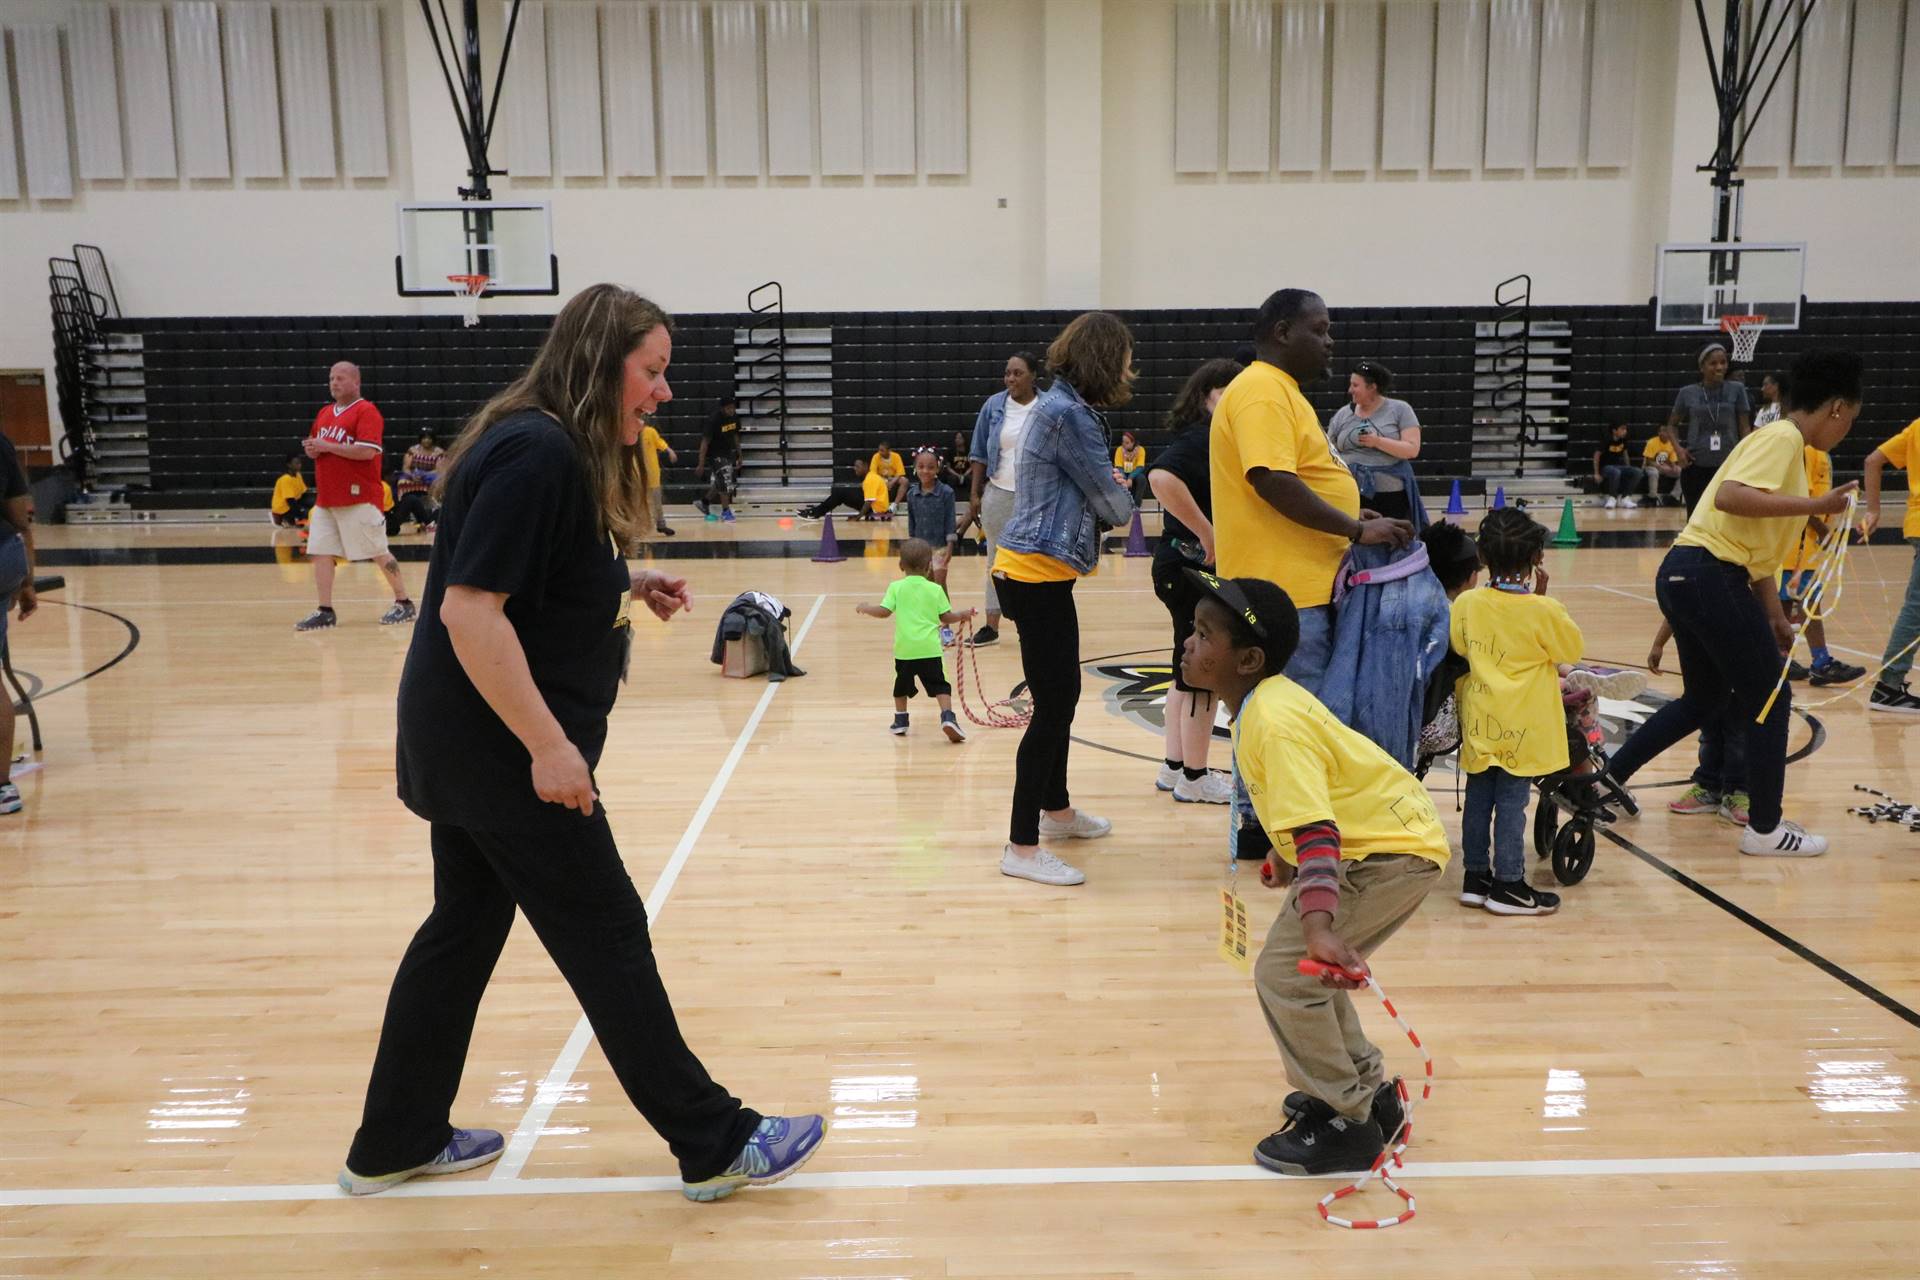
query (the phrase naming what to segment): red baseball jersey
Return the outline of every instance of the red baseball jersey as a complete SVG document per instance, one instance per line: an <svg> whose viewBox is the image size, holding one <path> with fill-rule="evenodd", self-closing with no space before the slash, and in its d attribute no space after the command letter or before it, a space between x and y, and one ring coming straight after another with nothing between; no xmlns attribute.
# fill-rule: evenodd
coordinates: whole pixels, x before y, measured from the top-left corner
<svg viewBox="0 0 1920 1280"><path fill-rule="evenodd" d="M383 451L361 461L334 454L323 454L315 459L317 505L321 507L342 507L371 502L377 507L381 500ZM383 448L384 418L371 402L360 398L343 409L331 403L321 408L309 436L333 444L369 444Z"/></svg>

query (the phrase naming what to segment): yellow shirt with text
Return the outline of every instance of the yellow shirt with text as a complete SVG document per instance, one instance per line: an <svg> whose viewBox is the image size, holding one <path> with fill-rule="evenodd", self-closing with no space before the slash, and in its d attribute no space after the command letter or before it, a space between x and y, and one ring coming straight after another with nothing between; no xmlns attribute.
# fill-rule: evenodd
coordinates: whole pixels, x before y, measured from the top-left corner
<svg viewBox="0 0 1920 1280"><path fill-rule="evenodd" d="M1298 865L1291 832L1304 826L1330 820L1338 826L1342 860L1357 860L1376 854L1412 854L1445 866L1450 857L1450 846L1426 787L1377 744L1342 723L1308 691L1282 674L1265 678L1246 698L1234 726L1234 758L1258 818L1282 860Z"/></svg>
<svg viewBox="0 0 1920 1280"><path fill-rule="evenodd" d="M1721 485L1731 480L1755 489L1796 497L1809 496L1804 437L1793 420L1784 419L1751 432L1736 445L1715 474L1675 545L1698 546L1723 561L1745 567L1751 580L1772 579L1794 551L1804 532L1805 517L1738 517L1719 510L1715 502Z"/></svg>
<svg viewBox="0 0 1920 1280"><path fill-rule="evenodd" d="M876 451L869 460L869 476L877 475L887 479L906 475L906 468L901 455L896 451L891 451L884 455Z"/></svg>
<svg viewBox="0 0 1920 1280"><path fill-rule="evenodd" d="M1585 639L1563 604L1550 597L1512 592L1489 586L1465 591L1453 602L1450 621L1450 647L1468 661L1470 669L1455 688L1461 736L1460 759L1463 772L1475 775L1495 766L1520 777L1536 777L1568 768L1569 756L1557 664L1577 661Z"/></svg>
<svg viewBox="0 0 1920 1280"><path fill-rule="evenodd" d="M1258 360L1234 378L1216 408L1210 430L1213 519L1220 577L1257 577L1283 587L1299 609L1330 604L1335 574L1350 545L1345 536L1308 529L1281 514L1254 490L1246 475L1254 468L1293 473L1324 501L1347 515L1357 517L1361 507L1357 482L1343 461L1331 449L1321 423L1293 377L1275 366Z"/></svg>
<svg viewBox="0 0 1920 1280"><path fill-rule="evenodd" d="M1649 465L1655 465L1662 461L1677 465L1678 459L1676 447L1666 440L1656 435L1648 440L1643 450L1643 460Z"/></svg>
<svg viewBox="0 0 1920 1280"><path fill-rule="evenodd" d="M1920 419L1916 419L1895 436L1879 446L1878 451L1896 468L1909 469L1915 461L1920 461ZM1907 505L1902 529L1903 537L1911 538L1920 537L1920 502L1910 483Z"/></svg>

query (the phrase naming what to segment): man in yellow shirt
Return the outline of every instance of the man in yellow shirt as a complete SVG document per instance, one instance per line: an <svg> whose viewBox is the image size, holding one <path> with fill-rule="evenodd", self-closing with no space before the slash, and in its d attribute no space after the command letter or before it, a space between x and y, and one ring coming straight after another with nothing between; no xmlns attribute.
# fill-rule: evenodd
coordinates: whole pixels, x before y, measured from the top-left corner
<svg viewBox="0 0 1920 1280"><path fill-rule="evenodd" d="M906 467L901 455L895 451L884 440L879 443L868 464L869 475L878 477L886 483L888 499L895 503L904 501L908 484Z"/></svg>
<svg viewBox="0 0 1920 1280"><path fill-rule="evenodd" d="M1914 648L1920 644L1920 506L1910 486L1901 535L1916 552L1905 596L1883 656L1884 668L1869 699L1869 710L1920 715L1920 698L1908 691L1907 682L1914 660ZM1881 516L1881 490L1883 471L1889 465L1906 470L1920 459L1920 418L1870 453L1865 464L1866 511L1863 524L1868 533L1878 526Z"/></svg>
<svg viewBox="0 0 1920 1280"><path fill-rule="evenodd" d="M1398 1136L1405 1118L1395 1085L1385 1077L1381 1051L1367 1041L1347 990L1360 984L1336 972L1313 978L1298 971L1306 958L1354 974L1365 973L1368 957L1414 914L1450 859L1450 847L1427 789L1374 742L1339 722L1313 695L1283 673L1299 635L1297 612L1284 591L1270 582L1245 578L1227 581L1193 569L1189 578L1203 595L1181 661L1184 682L1220 696L1234 719L1236 760L1276 858L1261 870L1269 889L1292 883L1286 902L1270 930L1254 971L1257 993L1294 1092L1282 1102L1288 1125L1256 1145L1256 1162L1277 1172L1305 1176L1366 1169Z"/></svg>
<svg viewBox="0 0 1920 1280"><path fill-rule="evenodd" d="M1300 387L1325 376L1331 360L1330 318L1324 300L1310 291L1284 288L1265 299L1252 327L1256 359L1230 383L1213 414L1210 438L1211 484L1218 570L1222 577L1253 577L1273 582L1287 592L1299 613L1300 638L1286 674L1309 691L1317 693L1330 657L1334 576L1349 546L1357 542L1405 546L1415 534L1411 524L1362 510L1355 478L1330 446L1320 421Z"/></svg>
<svg viewBox="0 0 1920 1280"><path fill-rule="evenodd" d="M891 519L890 504L891 485L889 479L870 462L861 482L865 509L862 513L862 519Z"/></svg>
<svg viewBox="0 0 1920 1280"><path fill-rule="evenodd" d="M1679 485L1682 468L1679 457L1679 447L1672 434L1672 429L1663 423L1657 434L1649 439L1643 449L1644 468L1648 474L1649 496L1661 505L1680 505Z"/></svg>
<svg viewBox="0 0 1920 1280"><path fill-rule="evenodd" d="M666 524L662 488L662 470L658 455L665 453L670 461L677 465L677 454L666 442L653 423L647 422L643 428L640 446L645 484L649 492L649 502L655 516L657 533L667 536L675 536L676 531Z"/></svg>
<svg viewBox="0 0 1920 1280"><path fill-rule="evenodd" d="M292 527L304 522L312 506L312 500L306 496L308 492L302 470L305 454L300 452L288 456L283 474L277 478L270 502L270 513L275 524L284 527Z"/></svg>

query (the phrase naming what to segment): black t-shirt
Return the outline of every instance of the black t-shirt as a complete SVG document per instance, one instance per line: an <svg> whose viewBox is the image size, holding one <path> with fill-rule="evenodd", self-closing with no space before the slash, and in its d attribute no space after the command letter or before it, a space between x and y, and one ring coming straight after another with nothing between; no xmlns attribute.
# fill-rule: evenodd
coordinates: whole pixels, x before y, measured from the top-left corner
<svg viewBox="0 0 1920 1280"><path fill-rule="evenodd" d="M1600 456L1600 467L1632 465L1631 444L1629 439L1614 440L1610 432L1597 439L1595 450Z"/></svg>
<svg viewBox="0 0 1920 1280"><path fill-rule="evenodd" d="M709 461L718 460L736 455L740 449L737 413L717 408L709 417L706 433Z"/></svg>
<svg viewBox="0 0 1920 1280"><path fill-rule="evenodd" d="M1204 419L1184 425L1172 444L1151 463L1149 471L1166 470L1186 484L1201 512L1211 519L1210 426ZM1179 538L1191 543L1198 541L1194 533L1169 512L1162 515L1163 538Z"/></svg>
<svg viewBox="0 0 1920 1280"><path fill-rule="evenodd" d="M508 595L505 612L523 646L534 682L552 713L592 768L599 760L627 656L630 631L619 617L630 574L601 523L575 443L563 429L542 413L516 413L487 432L456 469L442 505L426 585L399 689L397 774L400 799L428 820L488 830L523 830L583 819L576 811L540 800L532 788L529 753L473 686L453 649L440 610L450 584Z"/></svg>
<svg viewBox="0 0 1920 1280"><path fill-rule="evenodd" d="M29 485L12 441L0 435L0 502L24 496L29 492ZM7 531L24 532L7 518L4 511L0 511L0 536Z"/></svg>

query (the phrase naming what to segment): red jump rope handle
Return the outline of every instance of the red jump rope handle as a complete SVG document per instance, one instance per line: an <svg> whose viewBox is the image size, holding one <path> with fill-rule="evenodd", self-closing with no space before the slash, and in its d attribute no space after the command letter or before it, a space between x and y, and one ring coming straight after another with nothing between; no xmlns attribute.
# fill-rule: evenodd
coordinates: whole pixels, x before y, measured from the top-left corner
<svg viewBox="0 0 1920 1280"><path fill-rule="evenodd" d="M1297 970L1305 976L1319 977L1329 974L1336 973L1356 983L1364 983L1368 976L1366 972L1356 972L1308 958L1303 958L1298 962Z"/></svg>

